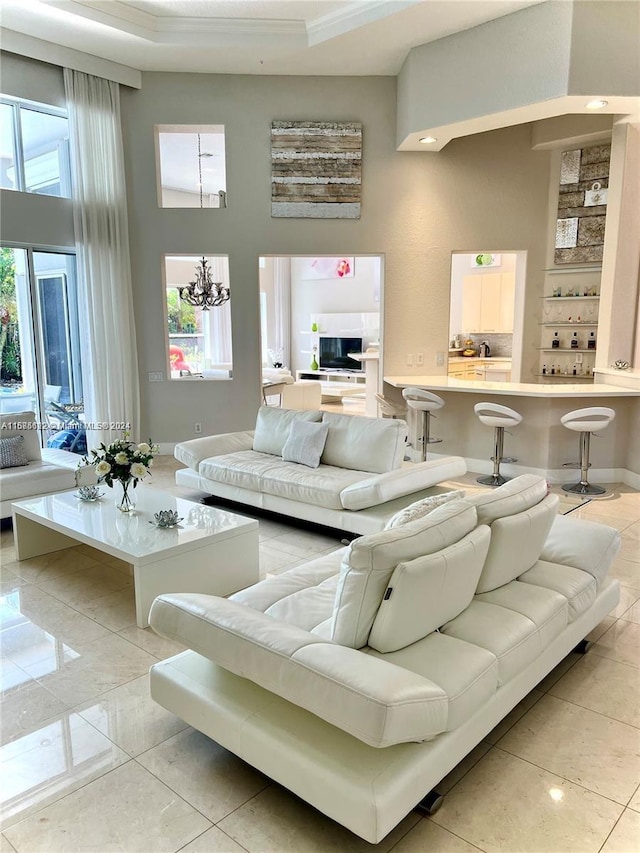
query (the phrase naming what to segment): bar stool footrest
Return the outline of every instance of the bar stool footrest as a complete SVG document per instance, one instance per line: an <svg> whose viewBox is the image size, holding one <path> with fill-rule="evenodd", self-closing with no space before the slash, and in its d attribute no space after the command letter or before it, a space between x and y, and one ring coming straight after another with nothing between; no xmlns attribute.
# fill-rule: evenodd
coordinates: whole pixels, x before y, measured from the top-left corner
<svg viewBox="0 0 640 853"><path fill-rule="evenodd" d="M505 463L509 464L510 463L514 463L518 461L519 460L515 457L501 457L500 460L500 464ZM491 456L490 459L491 461L495 462L495 456Z"/></svg>

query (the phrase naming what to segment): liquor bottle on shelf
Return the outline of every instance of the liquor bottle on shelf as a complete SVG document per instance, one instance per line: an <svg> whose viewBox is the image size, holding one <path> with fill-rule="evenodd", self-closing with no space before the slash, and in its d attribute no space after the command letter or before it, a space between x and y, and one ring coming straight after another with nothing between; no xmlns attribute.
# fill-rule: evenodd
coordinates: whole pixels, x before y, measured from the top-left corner
<svg viewBox="0 0 640 853"><path fill-rule="evenodd" d="M552 363L550 371L552 375L555 375L555 365L553 364Z"/></svg>
<svg viewBox="0 0 640 853"><path fill-rule="evenodd" d="M577 335L577 332L574 332L571 341L570 345L572 349L576 349L579 347L579 343Z"/></svg>
<svg viewBox="0 0 640 853"><path fill-rule="evenodd" d="M552 348L556 349L560 347L560 341L557 330L553 336L551 344Z"/></svg>
<svg viewBox="0 0 640 853"><path fill-rule="evenodd" d="M547 374L547 369L546 364L543 364L542 369L542 374L545 375Z"/></svg>
<svg viewBox="0 0 640 853"><path fill-rule="evenodd" d="M595 350L596 348L596 342L595 333L592 331L587 342L587 348L590 349Z"/></svg>

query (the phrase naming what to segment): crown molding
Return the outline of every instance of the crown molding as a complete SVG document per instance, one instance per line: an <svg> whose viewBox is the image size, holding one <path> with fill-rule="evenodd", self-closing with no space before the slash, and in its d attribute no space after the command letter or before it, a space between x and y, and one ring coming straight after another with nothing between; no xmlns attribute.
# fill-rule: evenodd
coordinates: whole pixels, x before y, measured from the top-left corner
<svg viewBox="0 0 640 853"><path fill-rule="evenodd" d="M307 26L308 46L316 45L395 14L423 2L423 0L363 0L357 0L347 7L328 14L314 20Z"/></svg>

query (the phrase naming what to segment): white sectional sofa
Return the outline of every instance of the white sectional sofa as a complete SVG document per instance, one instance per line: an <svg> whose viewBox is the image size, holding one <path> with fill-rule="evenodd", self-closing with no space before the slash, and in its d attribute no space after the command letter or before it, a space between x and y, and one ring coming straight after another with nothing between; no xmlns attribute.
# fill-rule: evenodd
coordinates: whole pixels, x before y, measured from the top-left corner
<svg viewBox="0 0 640 853"><path fill-rule="evenodd" d="M176 471L176 483L227 499L346 531L362 534L381 530L389 518L402 507L431 492L436 484L465 474L466 466L462 457L449 457L417 464L403 462L407 432L407 423L401 420L354 417L318 411L297 411L262 406L258 412L255 430L212 436L180 443L175 447L175 457L188 467ZM325 425L328 430L318 467L283 459L284 448L292 430L300 421Z"/></svg>
<svg viewBox="0 0 640 853"><path fill-rule="evenodd" d="M11 517L11 503L16 500L73 489L76 485L81 457L77 454L54 448L41 448L37 424L34 412L19 412L0 416L0 438L24 437L21 445L28 460L28 465L0 469L0 518ZM95 473L93 468L87 467L82 472L82 484L95 483Z"/></svg>
<svg viewBox="0 0 640 853"><path fill-rule="evenodd" d="M548 495L544 479L525 474L498 489L446 503L423 517L353 541L351 545L225 598L194 594L162 595L153 602L149 622L158 634L186 645L190 650L151 667L151 694L156 701L369 842L378 842L556 665L617 605L619 585L606 574L621 542L618 532L606 526L556 514L559 498Z"/></svg>

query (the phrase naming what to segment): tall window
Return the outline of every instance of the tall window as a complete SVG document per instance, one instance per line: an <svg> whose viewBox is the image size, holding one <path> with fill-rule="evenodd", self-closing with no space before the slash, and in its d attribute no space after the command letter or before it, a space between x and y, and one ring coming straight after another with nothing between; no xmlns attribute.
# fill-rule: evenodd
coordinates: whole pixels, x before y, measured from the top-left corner
<svg viewBox="0 0 640 853"><path fill-rule="evenodd" d="M2 96L0 100L0 187L26 192L70 198L70 182L68 121L64 112L48 106L12 99Z"/></svg>
<svg viewBox="0 0 640 853"><path fill-rule="evenodd" d="M161 125L156 127L157 164L160 208L226 208L226 178L224 125Z"/></svg>

